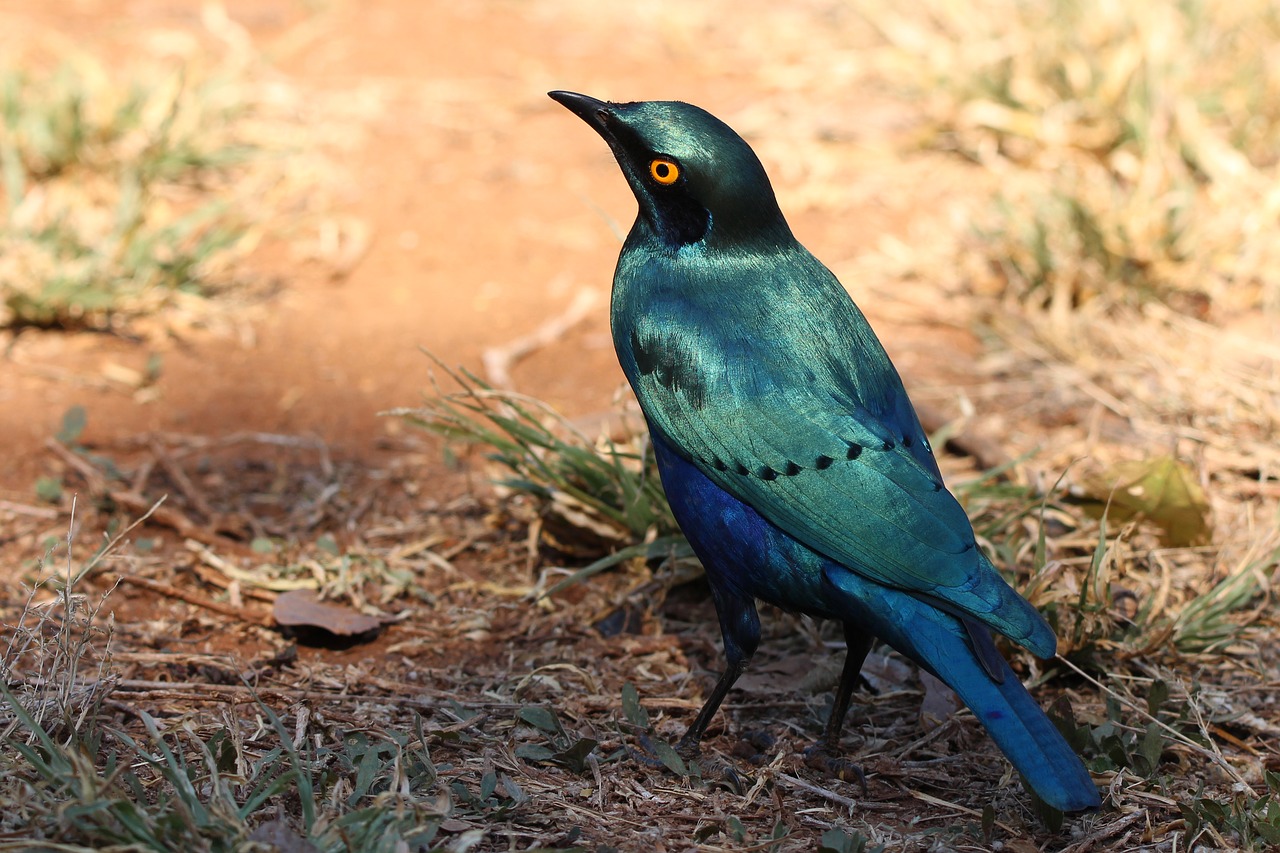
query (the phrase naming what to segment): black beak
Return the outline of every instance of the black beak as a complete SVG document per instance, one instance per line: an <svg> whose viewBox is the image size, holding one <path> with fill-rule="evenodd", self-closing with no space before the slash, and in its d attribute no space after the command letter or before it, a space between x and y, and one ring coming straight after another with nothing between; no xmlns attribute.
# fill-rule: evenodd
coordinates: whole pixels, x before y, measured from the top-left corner
<svg viewBox="0 0 1280 853"><path fill-rule="evenodd" d="M609 139L606 123L611 116L610 105L606 102L581 94L560 90L547 93L551 98L559 103L581 118L600 134Z"/></svg>

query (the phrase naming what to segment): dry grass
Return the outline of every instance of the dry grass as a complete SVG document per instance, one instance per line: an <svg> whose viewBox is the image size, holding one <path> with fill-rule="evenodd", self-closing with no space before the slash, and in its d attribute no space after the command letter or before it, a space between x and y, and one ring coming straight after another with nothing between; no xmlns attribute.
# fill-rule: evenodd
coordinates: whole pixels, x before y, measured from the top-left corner
<svg viewBox="0 0 1280 853"><path fill-rule="evenodd" d="M85 529L106 529L170 496L149 520L171 545L75 557L65 523L29 507L9 518L36 541L54 533L69 552L31 567L32 598L6 602L4 837L96 847L235 849L256 833L289 850L305 837L321 849L814 849L1029 849L1093 851L1262 848L1280 842L1276 619L1270 593L1277 567L1277 277L1275 10L1268 4L924 3L905 10L869 0L850 9L814 0L728 32L710 5L683 28L648 36L675 53L696 49L709 68L766 45L791 59L752 70L763 92L737 121L781 179L790 209L824 212L854 205L911 213L901 233L834 262L843 277L898 314L937 328L976 327L988 336L977 382L921 394L957 415L949 431L983 436L1020 460L992 475L950 458L948 471L990 549L1059 628L1063 658L1016 663L1070 730L1106 795L1104 813L1047 829L998 754L966 713L928 729L918 715L925 689L896 656L874 655L868 673L879 693L859 695L846 745L869 773L870 795L804 767L799 754L820 729L835 673L826 629L773 613L756 667L710 739L707 759L677 774L631 760L631 750L677 738L720 664L714 616L701 591L683 585L687 560L606 557L621 545L665 533L664 512L625 443L584 439L488 390L436 404L455 432L489 406L500 415L478 431L522 482L505 501L428 501L406 445L396 466L359 471L311 442L245 435L221 443L163 435L103 454L63 442L64 493L86 492ZM275 592L296 583L397 621L372 645L314 653L262 630ZM796 112L798 102L844 105L872 94L894 105L884 126L866 130L854 109ZM155 140L171 107L201 88L192 73L158 100L138 140ZM110 590L120 614L109 649L87 603ZM618 567L545 598L548 587L601 557ZM1139 515L1097 517L1122 475ZM741 785L716 783L722 757L741 773ZM182 185L170 191L199 206L208 187ZM74 169L125 141L79 153ZM209 268L236 275L236 254ZM61 591L50 578L83 576Z"/></svg>
<svg viewBox="0 0 1280 853"><path fill-rule="evenodd" d="M347 237L339 220L318 210L337 167L318 139L343 139L345 131L327 132L326 121L341 126L343 115L319 117L325 108L270 74L232 21L211 6L204 15L205 41L170 34L122 61L91 55L48 33L30 33L10 50L0 70L0 327L40 326L139 333L154 325L158 315L166 325L209 324L225 304L263 298L275 285L252 275L246 260L265 241L288 240L297 254L321 260L338 274L363 250L364 240Z"/></svg>

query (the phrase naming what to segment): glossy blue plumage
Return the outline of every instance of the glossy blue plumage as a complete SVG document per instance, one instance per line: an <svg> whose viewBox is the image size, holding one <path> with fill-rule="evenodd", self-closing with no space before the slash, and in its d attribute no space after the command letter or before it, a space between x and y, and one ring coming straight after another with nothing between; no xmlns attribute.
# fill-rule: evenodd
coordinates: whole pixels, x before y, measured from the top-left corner
<svg viewBox="0 0 1280 853"><path fill-rule="evenodd" d="M551 93L606 139L639 202L639 215L623 247L614 280L610 323L619 360L648 421L665 489L682 528L707 569L730 664L685 737L693 747L756 648L760 632L754 599L843 623L849 651L824 745L833 750L859 669L874 635L893 646L954 688L1037 793L1050 805L1068 811L1095 808L1099 797L1084 767L996 651L988 630L996 630L1040 656L1052 656L1057 640L1040 615L1005 582L977 546L967 515L944 486L937 463L897 373L862 314L830 271L793 238L759 161L738 134L703 110L678 102L607 103L567 92Z"/></svg>
<svg viewBox="0 0 1280 853"><path fill-rule="evenodd" d="M1080 761L1002 659L1003 682L998 683L985 672L971 646L973 636L958 619L907 593L873 583L801 544L710 481L699 469L679 456L658 437L653 444L662 480L677 519L704 564L716 598L728 655L734 655L742 625L758 625L752 600L758 597L795 612L856 623L952 686L1041 798L1063 812L1097 808L1098 794Z"/></svg>

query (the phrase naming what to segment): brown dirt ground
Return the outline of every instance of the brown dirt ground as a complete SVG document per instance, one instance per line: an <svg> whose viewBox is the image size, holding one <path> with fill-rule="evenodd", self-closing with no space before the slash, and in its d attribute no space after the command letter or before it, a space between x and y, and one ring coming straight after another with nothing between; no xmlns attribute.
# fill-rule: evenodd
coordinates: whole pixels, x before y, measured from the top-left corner
<svg viewBox="0 0 1280 853"><path fill-rule="evenodd" d="M448 363L479 369L484 349L510 343L566 311L582 290L596 297L596 311L513 368L513 385L577 417L610 410L622 380L608 341L605 299L619 240L612 229L629 223L635 206L601 142L544 96L549 88L570 88L618 100L679 97L760 129L765 89L771 116L821 113L848 155L838 180L871 187L832 201L803 195L816 176L790 160L776 134L763 152L796 233L837 270L886 237L913 238L916 219L965 172L960 167L898 162L895 181L884 180L885 138L904 121L892 103L871 92L826 93L816 105L778 69L802 68L807 34L822 33L827 4L738 4L737 13L754 21L741 31L716 16L732 14L716 3L681 23L677 3L630 15L582 2L532 4L510 0L454 3L388 0L372 4L233 0L224 7L278 76L307 97L348 108L356 140L338 149L330 189L334 214L366 225L371 242L349 269L297 261L285 241L269 242L250 259L255 276L279 284L270 300L242 308L227 332L122 338L29 331L7 340L0 380L0 499L31 506L36 476L68 472L67 461L45 445L67 407L81 403L90 414L86 445L132 464L147 456L198 460L196 490L226 516L222 529L206 518L217 554L242 563L252 557L245 541L258 532L302 542L324 530L344 540L393 548L423 537L454 560L448 569L424 567L412 613L375 642L339 651L303 650L286 675L274 655L285 643L250 623L266 611L251 600L246 622L219 616L131 583L112 597L126 680L216 684L249 669L293 698L300 684L345 690L376 685L429 703L434 683L475 685L461 700L509 721L508 702L546 702L587 727L617 717L617 695L626 679L652 687L652 708L681 728L702 694L684 678L718 668L714 630L680 631L713 615L696 595L667 604L665 633L650 620L643 635L603 638L582 626L583 614L602 613L627 579L570 598L578 608L531 621L521 519L490 514L474 500L474 476L445 465L439 446L378 412L418 402L431 383L425 346ZM840 796L859 801L864 819L898 829L971 827L994 789L1008 849L1058 848L1083 835L1078 824L1053 837L1035 829L1015 782L973 727L947 725L937 753L907 773L882 753L868 756L872 795L787 765L744 801L722 791L691 793L669 779L623 771L603 785L525 768L521 783L531 795L578 786L577 803L524 833L525 843L568 843L571 826L591 845L615 839L628 849L692 849L704 818L737 814L759 842L780 816L793 827L796 849L810 848L823 827L850 820ZM54 5L0 0L0 29L56 34L100 55L123 55L157 32L188 32L208 41L199 3L176 0L82 0ZM895 304L860 300L921 399L948 408L980 345L926 294ZM131 553L112 569L214 597L191 573L202 563L171 526L151 525L154 551ZM786 618L771 622L773 648L757 689L778 689L790 668L809 667L812 633ZM3 565L26 572L50 536L66 535L66 511L49 518L11 515ZM104 364L140 367L153 351L164 354L163 374L148 400L103 378ZM930 761L974 761L975 790L934 790L931 804L918 796ZM797 721L783 726L756 709L791 746L801 746L818 728L822 697L794 702ZM322 443L284 448L253 441L216 444L248 431ZM144 708L188 698L139 688L115 698ZM911 689L873 714L884 738L897 729L895 701L919 701ZM319 520L298 524L288 499L314 500ZM838 791L835 800L780 780L782 772ZM76 548L88 552L102 516L89 511ZM244 494L265 495L260 517L245 521ZM326 508L313 492L336 482L342 495ZM498 749L498 768L516 767L508 745ZM331 720L358 712L353 704L330 706ZM503 829L485 844L506 849ZM980 850L980 832L962 843Z"/></svg>

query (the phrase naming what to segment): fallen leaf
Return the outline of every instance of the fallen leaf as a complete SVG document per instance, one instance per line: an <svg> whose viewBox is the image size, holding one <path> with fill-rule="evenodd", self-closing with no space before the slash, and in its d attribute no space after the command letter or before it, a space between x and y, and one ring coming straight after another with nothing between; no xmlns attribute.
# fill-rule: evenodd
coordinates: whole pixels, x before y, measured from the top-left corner
<svg viewBox="0 0 1280 853"><path fill-rule="evenodd" d="M1162 541L1168 546L1183 547L1207 542L1211 529L1208 501L1194 473L1186 464L1168 455L1145 460L1120 462L1082 482L1076 491L1085 498L1084 507L1093 517L1100 517L1105 510L1110 520L1122 523L1136 516L1149 520L1160 528Z"/></svg>
<svg viewBox="0 0 1280 853"><path fill-rule="evenodd" d="M275 621L282 626L294 628L317 628L341 637L350 637L373 632L382 626L382 620L359 612L345 606L319 600L314 590L299 589L281 593L276 599L273 610Z"/></svg>

